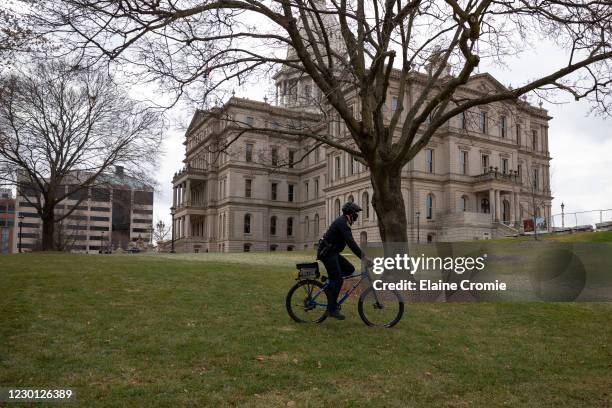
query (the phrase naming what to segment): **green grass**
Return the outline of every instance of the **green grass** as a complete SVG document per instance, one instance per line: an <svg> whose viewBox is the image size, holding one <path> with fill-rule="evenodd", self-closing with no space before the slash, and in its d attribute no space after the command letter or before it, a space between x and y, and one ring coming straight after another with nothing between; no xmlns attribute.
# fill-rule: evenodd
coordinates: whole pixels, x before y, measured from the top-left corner
<svg viewBox="0 0 612 408"><path fill-rule="evenodd" d="M263 407L305 406L450 407L558 407L603 407L611 405L612 375L612 304L603 303L490 303L410 304L402 321L395 329L369 329L359 320L354 299L343 308L347 321L327 321L320 325L298 325L290 321L284 309L284 296L293 282L294 262L313 258L311 253L140 255L95 256L58 254L28 254L0 257L0 386L39 387L75 387L79 406L93 407L184 406L240 406Z"/></svg>

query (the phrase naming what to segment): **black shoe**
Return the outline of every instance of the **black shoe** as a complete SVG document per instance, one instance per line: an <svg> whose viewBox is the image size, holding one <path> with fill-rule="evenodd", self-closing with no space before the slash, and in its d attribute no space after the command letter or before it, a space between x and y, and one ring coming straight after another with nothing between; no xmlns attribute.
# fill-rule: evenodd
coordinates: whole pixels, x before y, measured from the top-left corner
<svg viewBox="0 0 612 408"><path fill-rule="evenodd" d="M339 310L336 310L332 312L329 312L328 316L339 320L344 320L347 318L342 314L341 314Z"/></svg>

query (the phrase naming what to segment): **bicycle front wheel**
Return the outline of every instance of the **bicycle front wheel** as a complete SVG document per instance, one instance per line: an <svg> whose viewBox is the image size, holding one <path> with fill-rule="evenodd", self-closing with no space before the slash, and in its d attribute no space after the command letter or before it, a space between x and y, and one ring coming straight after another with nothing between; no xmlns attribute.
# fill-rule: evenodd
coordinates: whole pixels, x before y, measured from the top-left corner
<svg viewBox="0 0 612 408"><path fill-rule="evenodd" d="M369 287L361 294L358 304L358 311L361 318L366 325L374 327L392 327L400 321L404 311L404 304L398 292L394 291L375 291L373 287Z"/></svg>
<svg viewBox="0 0 612 408"><path fill-rule="evenodd" d="M319 323L325 320L327 309L328 300L327 295L323 289L324 285L320 282L316 280L302 280L295 284L289 291L286 298L286 306L289 316L295 321L299 323Z"/></svg>

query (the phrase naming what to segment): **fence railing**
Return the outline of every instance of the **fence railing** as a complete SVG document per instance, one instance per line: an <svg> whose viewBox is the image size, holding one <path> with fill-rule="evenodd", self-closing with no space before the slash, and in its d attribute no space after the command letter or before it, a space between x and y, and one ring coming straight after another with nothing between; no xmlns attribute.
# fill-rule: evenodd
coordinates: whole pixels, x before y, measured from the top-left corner
<svg viewBox="0 0 612 408"><path fill-rule="evenodd" d="M553 228L574 228L589 225L601 224L608 222L612 222L612 209L600 209L596 210L589 210L573 212L567 212L555 214L551 216L551 223Z"/></svg>

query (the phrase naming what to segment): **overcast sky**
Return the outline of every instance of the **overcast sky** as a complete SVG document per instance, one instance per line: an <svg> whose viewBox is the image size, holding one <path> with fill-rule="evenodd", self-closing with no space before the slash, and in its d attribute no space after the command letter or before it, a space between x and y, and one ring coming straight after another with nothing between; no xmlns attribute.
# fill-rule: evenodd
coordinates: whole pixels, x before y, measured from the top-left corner
<svg viewBox="0 0 612 408"><path fill-rule="evenodd" d="M560 204L564 201L566 214L580 211L610 209L602 214L604 221L612 221L612 130L610 126L612 119L588 115L591 107L587 102L575 102L566 96L558 96L557 101L571 101L563 104L553 104L544 102L544 107L553 118L549 124L549 148L552 157L551 166L551 186L553 198L552 214L561 213ZM507 67L485 66L480 67L480 72L489 72L505 85L511 84L516 87L528 80L549 72L563 65L563 55L544 41L534 50L508 61ZM164 144L165 154L157 172L158 188L155 199L155 217L169 222L170 218L169 210L172 198L171 180L175 172L182 168L184 131L174 127L168 134ZM258 100L262 100L264 96L261 85L255 87L238 89L235 95ZM577 219L578 225L599 222L599 211L593 213L579 214ZM184 123L193 114L192 109L185 109L179 113L174 113L172 119ZM577 220L572 214L565 217L566 225L573 226ZM560 226L560 217L555 217L555 225Z"/></svg>

